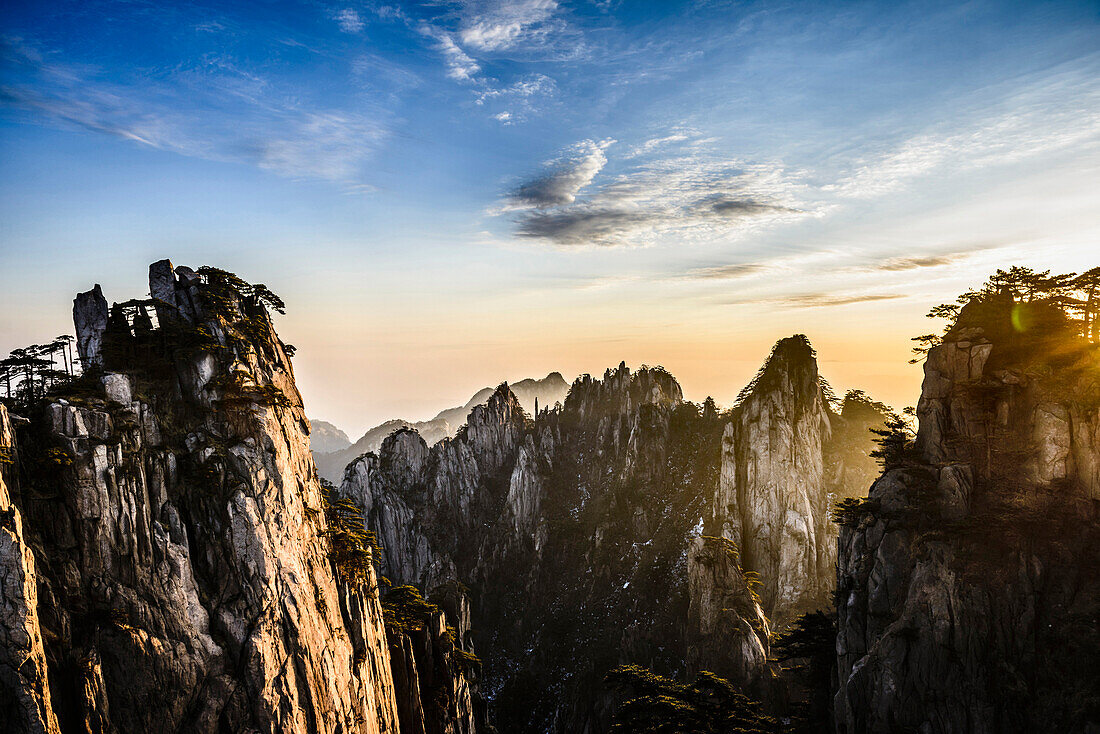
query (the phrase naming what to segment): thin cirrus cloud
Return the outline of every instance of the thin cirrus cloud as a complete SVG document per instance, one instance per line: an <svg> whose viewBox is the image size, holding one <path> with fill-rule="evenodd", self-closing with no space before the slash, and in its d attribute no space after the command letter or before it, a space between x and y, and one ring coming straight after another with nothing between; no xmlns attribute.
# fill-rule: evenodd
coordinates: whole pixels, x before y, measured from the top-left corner
<svg viewBox="0 0 1100 734"><path fill-rule="evenodd" d="M4 66L9 70L7 83L0 90L0 107L63 127L77 127L137 142L152 148L210 160L246 163L285 177L321 179L358 187L363 166L388 136L388 127L383 119L345 110L302 106L270 80L243 70L222 59L204 59L200 65L118 81L104 79L96 68L51 62L33 46L7 38L0 46Z"/></svg>
<svg viewBox="0 0 1100 734"><path fill-rule="evenodd" d="M485 70L486 64L504 55L511 61L533 62L576 57L584 45L581 41L582 34L559 17L559 3L555 0L457 0L425 5L415 11L385 6L375 11L383 18L402 22L430 41L433 48L441 56L447 77L472 89L477 106L490 106L488 117L505 124L515 124L542 110L537 101L556 95L556 81L544 73L526 73L518 78L500 80Z"/></svg>
<svg viewBox="0 0 1100 734"><path fill-rule="evenodd" d="M890 258L876 265L875 269L888 272L897 272L936 267L948 265L970 257L972 253L951 253L953 254L922 256L902 257Z"/></svg>
<svg viewBox="0 0 1100 734"><path fill-rule="evenodd" d="M875 302L894 300L905 298L906 294L892 293L836 293L815 292L772 298L759 298L749 297L730 299L720 302L726 305L765 305L783 308L801 309L844 306Z"/></svg>
<svg viewBox="0 0 1100 734"><path fill-rule="evenodd" d="M449 78L464 82L477 82L481 69L480 65L456 43L452 35L447 32L428 24L423 24L420 29L421 33L435 41L435 48L443 57Z"/></svg>
<svg viewBox="0 0 1100 734"><path fill-rule="evenodd" d="M1100 75L1100 54L1083 61L1078 61L1016 81L1018 87L976 110L961 110L958 120L949 125L939 125L901 140L879 154L864 157L834 183L822 189L849 198L871 198L901 189L914 180L947 170L964 171L995 165L1004 165L1058 151L1095 143L1100 134Z"/></svg>
<svg viewBox="0 0 1100 734"><path fill-rule="evenodd" d="M906 297L904 294L879 293L844 295L820 293L810 293L777 299L772 302L794 308L810 308L839 306L900 299Z"/></svg>
<svg viewBox="0 0 1100 734"><path fill-rule="evenodd" d="M685 280L714 281L728 280L744 278L764 271L767 267L761 263L737 263L693 268L675 276L676 279Z"/></svg>
<svg viewBox="0 0 1100 734"><path fill-rule="evenodd" d="M633 149L628 157L635 157L649 154L660 148L671 144L683 142L689 140L690 136L684 133L674 133L669 135L657 138L651 138Z"/></svg>

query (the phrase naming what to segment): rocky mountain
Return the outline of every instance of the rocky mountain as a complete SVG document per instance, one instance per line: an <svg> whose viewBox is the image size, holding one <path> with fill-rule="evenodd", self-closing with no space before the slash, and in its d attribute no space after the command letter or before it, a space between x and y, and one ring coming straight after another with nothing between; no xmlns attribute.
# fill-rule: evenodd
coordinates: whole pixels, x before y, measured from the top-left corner
<svg viewBox="0 0 1100 734"><path fill-rule="evenodd" d="M490 734L495 731L603 734L629 705L633 722L648 715L644 696L625 704L609 680L663 691L653 716L727 703L763 722L745 693L795 727L833 718L837 732L1091 732L1100 720L1100 365L1092 300L1033 297L1047 276L998 272L1031 285L1027 299L998 286L970 294L942 338L931 336L915 436L887 407L854 390L839 402L819 373L814 349L801 334L781 341L730 410L685 402L676 379L662 368L617 368L575 380L561 401L530 413L511 385L476 396L456 433L434 442L401 424L347 466L338 490L323 485L310 452L311 433L327 426L306 420L289 357L268 313L283 306L272 291L215 268L193 270L162 261L149 267L150 299L109 304L98 286L77 296L73 313L83 374L26 372L0 405L0 730L20 732L332 732ZM522 389L532 399L543 380Z"/></svg>
<svg viewBox="0 0 1100 734"><path fill-rule="evenodd" d="M6 732L371 732L418 731L411 721L420 719L423 731L471 732L457 722L457 710L472 707L464 674L448 662L455 648L432 609L418 618L393 603L384 611L360 519L322 493L309 451L309 429L285 346L274 332L267 307L281 308L276 295L211 267L195 271L163 261L150 266L150 300L108 304L98 286L75 300L74 315L84 375L18 407L18 417L0 405L0 714ZM447 712L410 698L444 688L452 689L459 704Z"/></svg>
<svg viewBox="0 0 1100 734"><path fill-rule="evenodd" d="M346 433L328 422L311 418L310 423L311 427L310 436L311 450L315 455L319 454L330 453L348 448L352 444Z"/></svg>
<svg viewBox="0 0 1100 734"><path fill-rule="evenodd" d="M942 341L927 355L915 446L907 449L903 434L894 442L887 468L866 497L843 507L838 562L838 685L834 707L838 732L1094 732L1100 720L1100 397L1100 358L1096 347L1071 327L1060 307L1019 299L1003 291L978 294L964 307Z"/></svg>
<svg viewBox="0 0 1100 734"><path fill-rule="evenodd" d="M768 662L770 628L766 610L786 621L803 609L831 603L836 534L828 514L831 497L867 491L840 483L866 478L849 465L849 454L831 456L831 430L847 420L831 411L811 348L803 336L781 341L738 407L720 415L713 404L687 404L675 379L661 368L607 370L601 379L578 377L561 406L528 416L507 384L499 387L486 404L475 407L459 434L431 446L412 429L400 429L385 439L378 454L366 454L347 468L340 492L362 505L381 546L380 573L394 584L412 584L431 598L440 590L464 589L470 623L462 628L483 661L483 687L496 725L503 731L606 732L615 700L601 683L610 668L629 661L669 675L711 670L764 697L783 698L776 665ZM861 448L864 462L873 446L865 430Z"/></svg>
<svg viewBox="0 0 1100 734"><path fill-rule="evenodd" d="M404 428L416 430L429 446L433 445L446 438L454 436L475 406L485 404L494 392L492 388L484 388L473 395L464 405L444 410L428 421L411 422L403 419L392 419L370 429L354 443L333 449L320 448L325 444L315 443L313 449L319 473L323 478L334 483L340 483L345 468L351 461L368 452L378 452L384 439L396 430ZM536 403L544 407L552 406L563 400L570 386L559 372L553 372L541 379L528 378L512 384L510 388L523 407L530 412L534 411Z"/></svg>

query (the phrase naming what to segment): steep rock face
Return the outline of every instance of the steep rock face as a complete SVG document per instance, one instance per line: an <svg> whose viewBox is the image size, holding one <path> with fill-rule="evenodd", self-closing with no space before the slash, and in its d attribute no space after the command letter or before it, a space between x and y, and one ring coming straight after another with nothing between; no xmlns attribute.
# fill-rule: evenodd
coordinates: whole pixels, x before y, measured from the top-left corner
<svg viewBox="0 0 1100 734"><path fill-rule="evenodd" d="M20 493L14 499L36 562L39 615L52 705L62 731L395 732L397 713L381 610L371 577L362 589L341 584L328 557L323 500L309 453L308 428L288 357L260 301L222 273L198 274L163 261L149 269L154 302L114 305L107 323L77 318L78 338L89 364L97 365L71 390L36 408L20 438ZM4 604L18 603L5 586ZM94 292L76 303L99 302Z"/></svg>
<svg viewBox="0 0 1100 734"><path fill-rule="evenodd" d="M721 472L714 504L707 522L707 533L729 539L739 548L744 568L759 575L761 604L768 617L781 627L806 611L829 608L835 582L836 528L829 518L830 505L838 495L849 496L867 490L866 466L873 443L865 427L882 423L883 413L868 402L861 411L850 396L838 417L826 402L814 352L804 336L794 336L778 342L765 366L744 393L723 433ZM844 444L831 440L834 428L846 434Z"/></svg>
<svg viewBox="0 0 1100 734"><path fill-rule="evenodd" d="M6 407L0 403L0 599L4 603L0 607L0 719L17 731L52 734L60 731L51 699L44 646L37 610L36 570L33 552L24 539L21 514L12 502L8 486L15 473L11 468L16 463L15 438Z"/></svg>
<svg viewBox="0 0 1100 734"><path fill-rule="evenodd" d="M737 552L720 538L707 536L693 539L688 552L689 594L688 628L689 632L688 671L692 676L706 669L728 679L738 681L755 681L767 667L769 628L758 597L744 580L743 571L738 562Z"/></svg>
<svg viewBox="0 0 1100 734"><path fill-rule="evenodd" d="M454 630L448 628L446 614L437 609L427 613L420 624L413 629L388 630L402 734L474 734L487 730L483 701L463 666L460 649L456 644Z"/></svg>
<svg viewBox="0 0 1100 734"><path fill-rule="evenodd" d="M1010 300L965 307L952 331L928 355L918 414L917 456L898 463L875 483L867 500L851 511L840 534L838 568L838 691L834 702L839 732L949 732L1086 731L1100 723L1100 635L1096 624L1100 611L1100 529L1095 468L1100 449L1096 429L1100 422L1100 363L1095 348L1061 330L1028 333L1012 327L1011 313L1021 307Z"/></svg>
<svg viewBox="0 0 1100 734"><path fill-rule="evenodd" d="M723 471L718 491L728 510L721 520L721 533L740 546L746 567L758 572L762 581L761 598L768 615L788 614L826 598L831 589L833 567L829 547L828 499L823 478L823 445L829 430L829 421L812 352L806 340L794 337L780 341L750 394L740 406L724 437Z"/></svg>
<svg viewBox="0 0 1100 734"><path fill-rule="evenodd" d="M428 449L412 432L400 431L386 439L377 458L369 454L347 468L342 491L368 509L368 524L382 544L381 569L394 583L412 583L434 599L433 590L452 579L470 588L470 598L460 595L476 637L477 651L483 662L482 685L491 701L493 723L502 731L605 732L615 699L602 685L603 674L620 662L636 662L669 673L684 673L689 664L721 671L743 684L758 687L767 677L768 626L735 559L700 546L698 521L717 484L722 423L716 412L684 404L678 383L663 369L632 371L621 365L598 380L585 376L575 381L563 405L528 419L506 385L470 416L467 430ZM467 651L469 636L452 620Z"/></svg>

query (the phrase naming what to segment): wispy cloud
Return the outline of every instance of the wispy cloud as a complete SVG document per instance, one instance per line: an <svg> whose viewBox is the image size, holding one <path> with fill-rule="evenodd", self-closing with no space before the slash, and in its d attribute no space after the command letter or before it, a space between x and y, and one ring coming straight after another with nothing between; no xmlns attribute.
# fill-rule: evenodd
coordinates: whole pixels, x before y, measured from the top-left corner
<svg viewBox="0 0 1100 734"><path fill-rule="evenodd" d="M841 306L864 303L899 299L904 298L905 294L876 293L849 295L843 295L820 293L814 293L785 297L774 302L797 308L812 308Z"/></svg>
<svg viewBox="0 0 1100 734"><path fill-rule="evenodd" d="M261 168L288 177L312 177L343 182L354 182L359 174L365 151L374 149L385 134L374 124L340 113L305 113L290 123L283 135L275 134L261 143L257 163Z"/></svg>
<svg viewBox="0 0 1100 734"><path fill-rule="evenodd" d="M690 269L673 277L677 279L706 281L711 280L727 280L744 278L765 271L767 267L762 263L737 263L696 268Z"/></svg>
<svg viewBox="0 0 1100 734"><path fill-rule="evenodd" d="M894 144L881 153L865 157L834 183L823 188L845 197L868 198L899 190L915 179L952 171L965 171L992 165L1003 165L1096 141L1100 136L1100 79L1095 73L1100 67L1097 57L1090 62L1048 72L1035 79L1019 81L1020 88L992 105L983 106L980 110L961 110L958 119L936 126Z"/></svg>
<svg viewBox="0 0 1100 734"><path fill-rule="evenodd" d="M652 138L633 148L629 157L635 157L645 155L653 152L658 149L671 144L685 141L689 139L689 135L682 133L674 133L663 137Z"/></svg>
<svg viewBox="0 0 1100 734"><path fill-rule="evenodd" d="M875 266L878 271L896 272L943 266L968 258L972 253L952 253L954 254L904 257L897 257L888 259Z"/></svg>
<svg viewBox="0 0 1100 734"><path fill-rule="evenodd" d="M810 308L836 307L906 298L905 294L889 293L856 293L844 294L819 292L777 297L764 297L760 298L744 297L721 301L726 305L747 305L756 304L799 309Z"/></svg>
<svg viewBox="0 0 1100 734"><path fill-rule="evenodd" d="M459 36L463 44L481 51L499 51L513 48L521 43L530 41L533 36L542 35L549 31L543 26L555 15L559 5L556 0L468 0L460 4L462 17Z"/></svg>
<svg viewBox="0 0 1100 734"><path fill-rule="evenodd" d="M532 74L507 85L495 86L484 80L474 102L480 106L485 106L489 109L500 110L490 115L495 119L509 124L524 121L531 115L546 112L546 102L557 94L558 88L554 80L543 74Z"/></svg>
<svg viewBox="0 0 1100 734"><path fill-rule="evenodd" d="M486 67L505 54L510 62L533 62L576 58L583 47L581 32L561 19L558 0L441 0L418 7L415 12L385 7L375 9L379 16L400 21L432 41L433 48L442 56L447 77L471 87L477 105L489 105L488 116L510 124L522 121L540 109L536 101L557 93L556 81L544 73L526 73L518 78L499 78L486 71Z"/></svg>
<svg viewBox="0 0 1100 734"><path fill-rule="evenodd" d="M365 28L365 23L357 11L350 8L346 8L339 11L335 14L335 18L340 29L346 33L353 34L361 32Z"/></svg>
<svg viewBox="0 0 1100 734"><path fill-rule="evenodd" d="M447 70L447 76L458 81L472 82L477 80L477 76L481 71L481 66L456 43L452 35L447 32L428 24L422 24L420 28L421 33L435 41L435 48L442 54Z"/></svg>
<svg viewBox="0 0 1100 734"><path fill-rule="evenodd" d="M7 39L0 49L10 82L0 88L0 104L14 114L29 114L60 126L73 126L133 141L155 148L198 158L247 163L286 177L324 179L353 186L364 183L360 180L364 164L388 135L388 128L382 119L344 110L306 107L289 95L278 94L269 81L220 59L205 59L200 67L174 69L168 74L138 76L123 82L104 79L96 68L48 61L46 56L31 45Z"/></svg>
<svg viewBox="0 0 1100 734"><path fill-rule="evenodd" d="M480 105L497 98L512 99L524 99L539 96L553 95L558 89L553 79L543 74L533 74L506 86L486 88L478 93L476 103Z"/></svg>

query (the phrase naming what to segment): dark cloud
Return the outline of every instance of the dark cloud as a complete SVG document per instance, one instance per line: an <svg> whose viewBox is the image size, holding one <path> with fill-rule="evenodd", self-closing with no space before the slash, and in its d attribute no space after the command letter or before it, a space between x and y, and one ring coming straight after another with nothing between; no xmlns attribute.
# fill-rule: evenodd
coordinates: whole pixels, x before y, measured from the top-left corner
<svg viewBox="0 0 1100 734"><path fill-rule="evenodd" d="M564 245L620 245L622 234L645 227L654 217L646 212L628 210L579 207L571 207L552 211L536 210L523 213L517 220L517 234L523 237L545 239Z"/></svg>
<svg viewBox="0 0 1100 734"><path fill-rule="evenodd" d="M582 141L566 150L557 160L549 163L545 173L511 190L494 214L523 210L514 216L518 236L569 246L582 245L609 246L648 244L663 235L675 234L684 238L713 237L764 225L770 221L810 215L806 208L794 208L801 187L800 174L792 175L776 164L749 164L700 151L655 158L646 156L609 180L590 185L608 163L605 151L613 141ZM636 158L635 152L625 158ZM669 140L685 136L669 136Z"/></svg>
<svg viewBox="0 0 1100 734"><path fill-rule="evenodd" d="M710 211L721 216L732 217L750 216L774 212L788 212L797 211L788 207L765 203L743 198L733 198L722 195L709 197L703 201L703 206Z"/></svg>
<svg viewBox="0 0 1100 734"><path fill-rule="evenodd" d="M597 141L586 140L574 146L562 157L548 164L549 171L517 187L508 197L512 208L543 208L573 204L580 190L589 184L605 165L607 161L604 151L613 141Z"/></svg>

